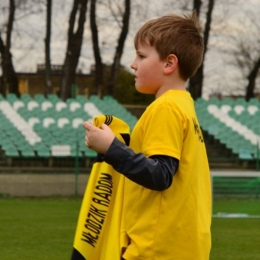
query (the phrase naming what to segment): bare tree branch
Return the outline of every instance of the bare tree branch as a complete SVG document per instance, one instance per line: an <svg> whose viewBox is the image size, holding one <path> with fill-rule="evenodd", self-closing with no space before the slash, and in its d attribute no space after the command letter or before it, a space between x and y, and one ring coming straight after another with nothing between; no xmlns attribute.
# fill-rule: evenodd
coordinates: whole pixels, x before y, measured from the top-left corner
<svg viewBox="0 0 260 260"><path fill-rule="evenodd" d="M204 63L204 59L203 60L201 65L198 69L194 76L190 78L189 83L189 90L193 98L196 99L202 96L203 81L204 73L203 75ZM207 51L208 47L209 36L211 28L212 14L214 6L214 0L209 0L208 3L208 8L206 16L206 22L204 30L204 57ZM197 8L201 6L201 2L194 1L194 8Z"/></svg>
<svg viewBox="0 0 260 260"><path fill-rule="evenodd" d="M5 96L7 89L9 93L14 93L19 96L20 94L18 88L18 81L16 73L14 69L12 58L12 55L10 51L11 49L11 39L15 14L15 4L14 0L9 0L9 13L7 25L6 38L6 42L4 43L3 39L0 37L1 38L0 43L0 49L2 60L2 64L3 79L1 88L2 94L4 94Z"/></svg>
<svg viewBox="0 0 260 260"><path fill-rule="evenodd" d="M51 23L52 5L52 0L47 0L46 7L46 29L45 48L45 93L46 95L50 94L52 90L51 71L51 62L50 51L51 33Z"/></svg>
<svg viewBox="0 0 260 260"><path fill-rule="evenodd" d="M120 62L122 55L125 41L128 33L130 16L131 5L131 1L129 0L125 0L125 11L122 19L123 23L122 29L118 40L118 44L116 50L113 63L111 69L111 73L108 85L108 94L113 95L114 95L115 91L116 83L118 75L120 68Z"/></svg>
<svg viewBox="0 0 260 260"><path fill-rule="evenodd" d="M61 82L61 97L64 101L71 96L71 88L75 81L75 75L80 55L83 38L84 26L86 18L87 4L88 0L74 0L73 6L71 12L69 22L68 37L68 41L66 55L63 67ZM77 25L76 23L76 19L78 13Z"/></svg>
<svg viewBox="0 0 260 260"><path fill-rule="evenodd" d="M92 35L92 44L94 53L95 65L95 73L94 78L95 76L94 84L94 88L91 94L97 94L100 96L102 95L103 83L103 72L104 68L100 51L99 44L98 34L98 30L96 22L96 0L91 0L90 9L90 23Z"/></svg>

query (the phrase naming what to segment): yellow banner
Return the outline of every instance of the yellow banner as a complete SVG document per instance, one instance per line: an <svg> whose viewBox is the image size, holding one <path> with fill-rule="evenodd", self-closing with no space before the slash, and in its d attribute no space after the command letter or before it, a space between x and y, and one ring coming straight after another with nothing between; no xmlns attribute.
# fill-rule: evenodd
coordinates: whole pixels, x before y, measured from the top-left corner
<svg viewBox="0 0 260 260"><path fill-rule="evenodd" d="M99 160L100 155L98 155L97 160L93 165L88 182L79 215L73 247L73 251L71 260L121 260L121 249L127 246L127 238L120 234L123 195L124 183L124 176L114 170L111 165L108 164ZM100 115L94 118L93 124L99 128L104 122L111 128L117 138L122 142L129 145L130 137L130 130L128 125L120 119L113 116Z"/></svg>

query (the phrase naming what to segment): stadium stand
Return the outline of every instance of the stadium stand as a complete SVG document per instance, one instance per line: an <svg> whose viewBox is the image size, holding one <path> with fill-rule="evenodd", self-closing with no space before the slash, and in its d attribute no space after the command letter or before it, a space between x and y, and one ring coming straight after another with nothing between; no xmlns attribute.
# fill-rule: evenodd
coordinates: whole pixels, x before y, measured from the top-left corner
<svg viewBox="0 0 260 260"><path fill-rule="evenodd" d="M79 140L84 140L85 131L81 124L87 120L92 121L95 116L101 114L107 114L116 116L126 121L132 129L138 119L120 104L111 96L104 96L102 99L95 95L93 95L88 98L82 95L67 99L65 103L57 95L53 94L46 97L41 94L36 94L33 98L28 94L22 94L19 99L16 95L10 93L4 97L0 94L0 147L6 158L28 158L32 159L47 158L95 158L97 154L85 146L84 142ZM212 98L208 100L200 98L195 101L195 106L200 124L205 137L211 167L214 167L212 162L219 160L218 166L228 167L225 162L234 161L233 167L238 167L237 162L245 163L251 167L256 164L256 160L259 160L260 128L260 104L259 100L255 98L247 102L241 98L236 99L230 98L225 98L221 100L217 98Z"/></svg>
<svg viewBox="0 0 260 260"><path fill-rule="evenodd" d="M0 147L5 156L9 158L27 158L31 159L48 158L75 158L76 156L80 158L95 158L97 154L85 146L84 141L85 131L81 124L87 120L92 121L95 116L102 114L107 114L117 116L125 120L132 128L138 119L128 111L112 97L106 96L103 100L96 96L90 96L89 100L84 95L79 95L64 102L55 94L48 95L47 98L41 94L36 94L33 99L29 94L22 94L19 99L15 94L7 94L5 98L0 94Z"/></svg>
<svg viewBox="0 0 260 260"><path fill-rule="evenodd" d="M258 99L253 99L248 102L241 98L234 100L230 98L225 98L221 100L214 98L207 100L201 99L196 100L195 105L202 130L208 135L212 137L220 143L225 148L229 150L240 160L248 162L259 160L260 130L260 103Z"/></svg>

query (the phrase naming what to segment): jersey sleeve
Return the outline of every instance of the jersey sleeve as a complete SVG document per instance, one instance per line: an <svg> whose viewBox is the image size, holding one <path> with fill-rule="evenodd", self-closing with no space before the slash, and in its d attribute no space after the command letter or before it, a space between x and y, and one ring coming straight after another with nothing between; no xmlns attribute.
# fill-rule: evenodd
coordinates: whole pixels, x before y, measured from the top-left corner
<svg viewBox="0 0 260 260"><path fill-rule="evenodd" d="M155 155L164 155L168 156L173 157L179 160L180 159L183 141L184 135L184 121L178 109L168 105L163 104L163 105L158 106L152 111L143 124L144 139L142 145L142 152L148 157Z"/></svg>

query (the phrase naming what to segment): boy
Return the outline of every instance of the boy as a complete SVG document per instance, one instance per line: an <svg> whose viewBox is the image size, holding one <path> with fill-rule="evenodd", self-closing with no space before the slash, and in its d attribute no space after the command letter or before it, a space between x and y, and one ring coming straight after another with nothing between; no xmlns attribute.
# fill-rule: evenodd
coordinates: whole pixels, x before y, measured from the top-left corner
<svg viewBox="0 0 260 260"><path fill-rule="evenodd" d="M201 63L203 56L203 40L200 34L200 27L194 14L189 16L168 15L149 21L140 28L135 37L136 56L130 67L134 70L136 90L142 93L155 95L155 101L150 104L137 123L131 135L130 148L117 140L108 126L102 125L100 129L87 122L83 124L86 130L85 144L90 148L104 155L104 161L112 165L114 169L125 176L122 228L121 232L127 235L129 243L122 256L125 260L138 260L142 259L151 260L208 260L211 246L210 226L211 222L211 199L210 174L205 146L194 108L194 103L190 95L185 89L186 81L194 74Z"/></svg>

